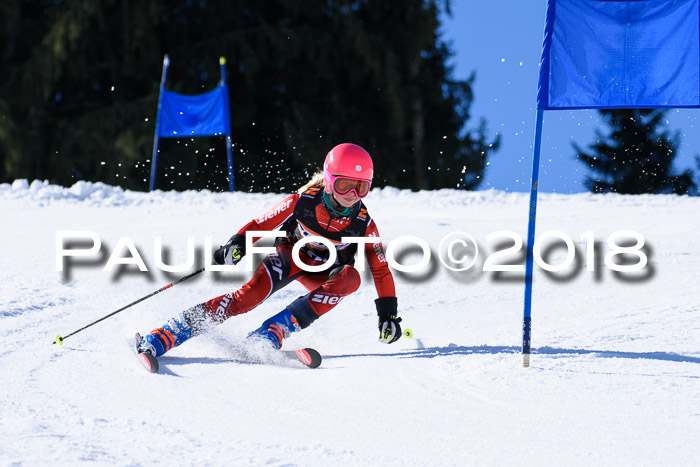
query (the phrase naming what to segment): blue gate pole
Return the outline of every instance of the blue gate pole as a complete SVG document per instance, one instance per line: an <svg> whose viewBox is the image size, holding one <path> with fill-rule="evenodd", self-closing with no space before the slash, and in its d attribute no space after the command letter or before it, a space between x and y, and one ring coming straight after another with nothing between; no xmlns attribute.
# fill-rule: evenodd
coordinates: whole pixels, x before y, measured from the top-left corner
<svg viewBox="0 0 700 467"><path fill-rule="evenodd" d="M166 53L164 57L162 75L160 85L155 130L153 152L151 162L151 171L149 191L153 191L155 184L156 171L159 140L160 117L162 102L162 97L166 79L167 71L169 64L169 57Z"/></svg>
<svg viewBox="0 0 700 467"><path fill-rule="evenodd" d="M531 325L531 311L533 271L534 267L533 252L535 237L536 212L537 202L540 159L543 113L543 110L538 108L536 115L536 124L533 154L533 164L532 169L530 199L528 208L529 214L528 230L526 248L525 288L524 305L523 330L523 340L522 347L523 367L529 367L530 357Z"/></svg>
<svg viewBox="0 0 700 467"><path fill-rule="evenodd" d="M228 165L229 181L230 191L233 192L235 191L235 185L233 168L232 143L231 136L227 134L226 138L227 150Z"/></svg>
<svg viewBox="0 0 700 467"><path fill-rule="evenodd" d="M227 130L226 139L227 157L228 165L229 187L231 192L235 192L235 186L233 165L232 146L231 133L230 110L229 96L226 81L226 72L225 67L226 61L225 57L220 57L219 59L221 75L221 85L224 86L225 111L226 115L226 128Z"/></svg>

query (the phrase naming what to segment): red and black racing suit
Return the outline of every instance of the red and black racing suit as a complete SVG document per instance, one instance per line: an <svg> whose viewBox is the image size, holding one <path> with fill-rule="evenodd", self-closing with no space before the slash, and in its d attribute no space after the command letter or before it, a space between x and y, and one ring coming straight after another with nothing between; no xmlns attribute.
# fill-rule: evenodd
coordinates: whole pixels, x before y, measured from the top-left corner
<svg viewBox="0 0 700 467"><path fill-rule="evenodd" d="M361 280L357 269L353 266L358 245L341 241L343 237L379 237L378 230L362 202L356 203L348 216L341 216L326 207L322 200L323 188L315 186L300 194L291 195L259 218L247 223L237 234L243 235L250 231L270 231L282 229L287 235L275 243L276 252L267 255L248 282L235 292L217 297L204 303L204 311L210 319L220 322L230 317L250 311L275 292L295 280L301 283L310 293L294 302L294 309L289 307L303 329L315 319L331 310L346 296L356 291L360 287ZM333 266L322 272L306 272L293 262L291 253L294 243L307 236L319 236L328 239L336 246L337 258ZM371 271L379 297L395 297L395 286L381 243L361 244ZM300 258L305 264L313 266L323 264L329 256L328 248L320 243L309 242L300 249Z"/></svg>

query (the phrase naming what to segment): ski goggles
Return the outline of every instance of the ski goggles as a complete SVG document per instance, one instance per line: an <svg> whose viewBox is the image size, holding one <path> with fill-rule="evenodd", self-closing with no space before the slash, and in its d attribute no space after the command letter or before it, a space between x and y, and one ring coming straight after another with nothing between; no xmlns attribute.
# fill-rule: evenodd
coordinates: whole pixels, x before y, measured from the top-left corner
<svg viewBox="0 0 700 467"><path fill-rule="evenodd" d="M358 179L353 179L332 175L331 177L332 186L335 193L342 196L347 194L354 190L356 195L360 198L364 198L368 195L371 185L371 181Z"/></svg>

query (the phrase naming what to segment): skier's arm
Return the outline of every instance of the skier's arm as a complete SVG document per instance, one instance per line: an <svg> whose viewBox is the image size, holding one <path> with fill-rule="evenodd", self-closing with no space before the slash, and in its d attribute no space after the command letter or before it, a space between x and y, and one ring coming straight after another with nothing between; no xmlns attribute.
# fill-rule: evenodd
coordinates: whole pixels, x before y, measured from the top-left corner
<svg viewBox="0 0 700 467"><path fill-rule="evenodd" d="M376 289L379 297L396 297L395 286L381 242L369 243L365 244L365 255L374 279ZM370 220L366 233L367 237L380 237L376 225L373 220Z"/></svg>
<svg viewBox="0 0 700 467"><path fill-rule="evenodd" d="M379 339L381 343L393 343L401 337L401 329L400 325L401 319L398 315L398 302L396 297L394 281L380 241L375 244L365 244L365 253L372 273L379 298L375 300L378 317L378 326L380 334ZM372 237L380 237L374 221L370 220L367 232L367 236Z"/></svg>
<svg viewBox="0 0 700 467"><path fill-rule="evenodd" d="M214 261L218 264L237 264L245 254L245 247L246 243L245 239L247 231L272 231L276 230L293 214L294 208L299 197L298 193L289 196L275 206L260 217L252 220L240 229L237 234L233 235L225 245L221 246L214 254ZM256 242L260 238L255 238L252 242Z"/></svg>

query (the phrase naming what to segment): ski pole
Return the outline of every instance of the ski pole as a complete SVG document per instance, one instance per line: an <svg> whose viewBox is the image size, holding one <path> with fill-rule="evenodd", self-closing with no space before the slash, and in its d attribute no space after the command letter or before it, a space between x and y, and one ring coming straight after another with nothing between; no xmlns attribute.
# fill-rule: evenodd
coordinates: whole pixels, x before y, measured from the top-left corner
<svg viewBox="0 0 700 467"><path fill-rule="evenodd" d="M151 293L107 315L75 331L65 336L57 335L54 342L52 344L62 345L64 340L73 335L116 314L151 297L173 286L185 281L206 270L202 268L194 272Z"/></svg>

